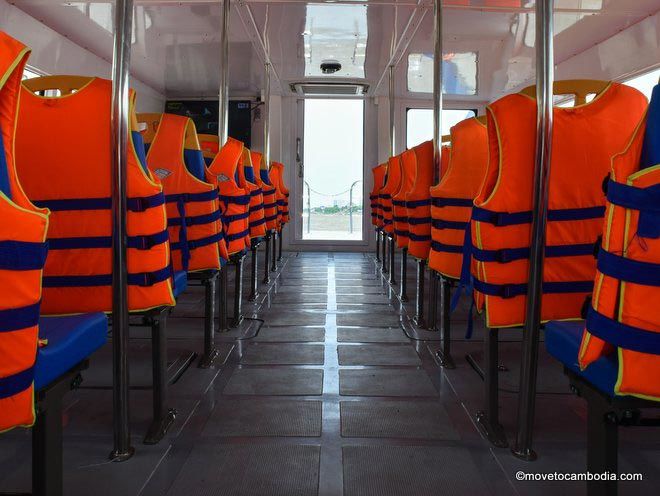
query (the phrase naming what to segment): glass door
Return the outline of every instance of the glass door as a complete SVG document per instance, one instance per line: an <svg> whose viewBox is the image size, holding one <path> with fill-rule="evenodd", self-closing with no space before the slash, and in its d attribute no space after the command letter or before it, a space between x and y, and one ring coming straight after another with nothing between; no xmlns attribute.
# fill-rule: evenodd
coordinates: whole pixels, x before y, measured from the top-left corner
<svg viewBox="0 0 660 496"><path fill-rule="evenodd" d="M364 209L363 194L364 187L363 176L364 104L361 99L307 99L300 101L303 135L297 142L297 155L302 194L302 222L298 223L297 239L305 241L334 242L363 242L363 213Z"/></svg>

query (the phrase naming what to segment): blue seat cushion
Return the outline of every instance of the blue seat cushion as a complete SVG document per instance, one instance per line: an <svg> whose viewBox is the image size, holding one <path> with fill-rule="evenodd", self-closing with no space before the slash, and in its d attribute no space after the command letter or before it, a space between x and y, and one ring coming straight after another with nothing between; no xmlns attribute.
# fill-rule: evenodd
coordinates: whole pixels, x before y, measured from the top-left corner
<svg viewBox="0 0 660 496"><path fill-rule="evenodd" d="M47 386L78 364L87 358L107 342L108 328L107 316L103 313L91 313L71 316L53 317L42 317L39 321L39 334L41 339L47 340L47 344L39 348L35 368L35 389L39 390Z"/></svg>
<svg viewBox="0 0 660 496"><path fill-rule="evenodd" d="M545 345L548 353L586 381L590 383L602 392L610 396L614 396L614 388L618 374L618 357L617 353L602 357L588 366L584 371L580 370L578 362L578 355L584 328L584 321L578 321L564 322L554 321L546 324L545 329Z"/></svg>
<svg viewBox="0 0 660 496"><path fill-rule="evenodd" d="M173 293L175 298L185 291L187 287L187 273L184 271L175 271L173 278Z"/></svg>

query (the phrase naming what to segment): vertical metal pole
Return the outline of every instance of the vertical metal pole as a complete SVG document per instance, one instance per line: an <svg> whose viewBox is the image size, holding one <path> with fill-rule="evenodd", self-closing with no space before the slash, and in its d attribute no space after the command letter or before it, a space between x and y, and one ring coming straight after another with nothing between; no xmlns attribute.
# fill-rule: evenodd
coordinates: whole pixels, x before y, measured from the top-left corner
<svg viewBox="0 0 660 496"><path fill-rule="evenodd" d="M113 242L112 312L113 344L113 450L110 455L110 459L122 461L133 456L134 450L130 443L129 408L129 379L128 346L129 332L126 253L127 229L127 196L126 181L128 140L130 129L129 79L133 12L133 0L117 0L115 6L115 24L112 78L111 126L112 134L112 198Z"/></svg>
<svg viewBox="0 0 660 496"><path fill-rule="evenodd" d="M351 186L350 190L349 191L349 230L352 235L353 232L353 219L352 215L353 197L353 187L356 183L355 181Z"/></svg>
<svg viewBox="0 0 660 496"><path fill-rule="evenodd" d="M270 230L272 231L267 231L265 239L264 267L264 278L262 282L265 284L270 284L270 257L271 243L274 231Z"/></svg>
<svg viewBox="0 0 660 496"><path fill-rule="evenodd" d="M429 331L437 331L437 302L438 292L439 274L432 270L429 270L429 286L428 315L427 323Z"/></svg>
<svg viewBox="0 0 660 496"><path fill-rule="evenodd" d="M409 301L407 294L407 280L408 248L403 247L402 251L401 260L400 285L400 299L403 303Z"/></svg>
<svg viewBox="0 0 660 496"><path fill-rule="evenodd" d="M264 113L263 111L264 126L263 133L264 131L263 158L267 170L269 168L271 163L270 146L270 88L271 84L270 75L270 63L266 63L264 67Z"/></svg>
<svg viewBox="0 0 660 496"><path fill-rule="evenodd" d="M377 227L375 231L376 235L376 262L380 262L380 231Z"/></svg>
<svg viewBox="0 0 660 496"><path fill-rule="evenodd" d="M424 298L423 298L425 282L425 267L426 261L422 259L418 259L417 274L417 289L415 311L415 316L413 317L413 321L418 328L426 328L426 323L424 317Z"/></svg>
<svg viewBox="0 0 660 496"><path fill-rule="evenodd" d="M311 231L311 189L307 181L304 181L304 183L307 187L308 194L307 197L307 233L309 234Z"/></svg>
<svg viewBox="0 0 660 496"><path fill-rule="evenodd" d="M381 231L382 239L383 250L382 261L382 272L383 274L387 274L388 270L388 248L387 235L384 229Z"/></svg>
<svg viewBox="0 0 660 496"><path fill-rule="evenodd" d="M226 142L228 137L228 121L229 99L229 27L231 0L222 0L222 7L223 13L220 36L220 43L221 47L220 56L220 77L219 100L219 128L218 132L221 147Z"/></svg>
<svg viewBox="0 0 660 496"><path fill-rule="evenodd" d="M452 283L448 278L438 275L440 281L442 294L441 301L441 324L442 348L436 352L440 365L445 368L451 369L455 369L455 364L451 355L451 337L450 304Z"/></svg>
<svg viewBox="0 0 660 496"><path fill-rule="evenodd" d="M390 250L389 267L389 282L392 286L397 284L395 277L395 249L396 247L393 233L389 239Z"/></svg>
<svg viewBox="0 0 660 496"><path fill-rule="evenodd" d="M441 0L434 0L434 57L433 61L434 67L433 92L433 134L434 156L434 176L436 184L439 178L441 161L442 141L442 118L443 96L442 98L443 80L442 62L443 52L442 25L442 7Z"/></svg>
<svg viewBox="0 0 660 496"><path fill-rule="evenodd" d="M392 64L389 68L389 112L390 134L390 156L396 156L396 149L395 120L395 79L394 67Z"/></svg>
<svg viewBox="0 0 660 496"><path fill-rule="evenodd" d="M271 270L272 272L276 272L277 268L277 243L279 236L280 238L281 233L276 230L272 230L272 253Z"/></svg>
<svg viewBox="0 0 660 496"><path fill-rule="evenodd" d="M251 292L248 298L250 302L256 301L258 294L258 244L253 244L251 248Z"/></svg>
<svg viewBox="0 0 660 496"><path fill-rule="evenodd" d="M553 17L554 9L553 0L537 0L535 5L536 13L536 31L537 127L531 248L525 323L523 336L519 400L518 405L518 427L515 447L511 450L515 456L527 460L534 460L537 456L532 449L538 360L538 354L541 314L545 238L546 232L549 179L552 147L553 125L553 85L554 81L553 26Z"/></svg>

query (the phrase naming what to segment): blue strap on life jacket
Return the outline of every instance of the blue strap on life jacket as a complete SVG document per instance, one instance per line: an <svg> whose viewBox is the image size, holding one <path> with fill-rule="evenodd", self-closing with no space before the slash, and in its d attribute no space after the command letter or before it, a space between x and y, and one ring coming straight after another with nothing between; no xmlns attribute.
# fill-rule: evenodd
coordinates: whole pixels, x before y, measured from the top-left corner
<svg viewBox="0 0 660 496"><path fill-rule="evenodd" d="M442 230L445 229L463 230L467 228L468 222L453 221L449 221L441 219L432 219L432 226L433 228Z"/></svg>
<svg viewBox="0 0 660 496"><path fill-rule="evenodd" d="M431 199L424 199L422 200L416 200L406 201L406 205L404 205L408 208L415 208L420 207L427 206L431 205Z"/></svg>
<svg viewBox="0 0 660 496"><path fill-rule="evenodd" d="M91 237L50 238L48 242L49 249L53 250L76 249L98 249L103 248L105 249L112 248L112 236L93 236ZM167 230L151 235L133 236L127 236L127 247L142 250L147 250L157 245L167 242L169 238Z"/></svg>
<svg viewBox="0 0 660 496"><path fill-rule="evenodd" d="M487 295L507 299L527 294L528 283L510 284L498 284L488 283L475 278L473 282L476 290ZM574 293L591 293L594 285L593 281L560 281L558 282L543 282L541 291L545 294Z"/></svg>
<svg viewBox="0 0 660 496"><path fill-rule="evenodd" d="M220 210L217 210L210 214L206 214L195 216L185 216L185 225L190 226L202 225L214 222L220 220L222 217ZM182 217L172 217L168 219L168 225L169 227L181 225L182 221Z"/></svg>
<svg viewBox="0 0 660 496"><path fill-rule="evenodd" d="M518 248L507 248L495 250L486 250L474 247L472 249L472 256L477 260L483 262L491 262L506 263L523 259L528 259L530 255L530 247ZM585 244L560 245L546 246L545 253L545 258L553 258L573 256L593 256L594 248L594 243L587 243Z"/></svg>
<svg viewBox="0 0 660 496"><path fill-rule="evenodd" d="M191 250L206 246L211 245L220 241L224 239L224 236L222 232L220 232L213 235L207 237L196 239L188 239L187 243L189 250ZM175 250L180 248L179 243L171 243L171 249Z"/></svg>
<svg viewBox="0 0 660 496"><path fill-rule="evenodd" d="M263 193L262 187L257 189L253 190L250 192L250 196L252 197L260 195L264 194Z"/></svg>
<svg viewBox="0 0 660 496"><path fill-rule="evenodd" d="M431 241L431 235L420 235L410 232L409 232L408 236L411 241L423 242L427 241Z"/></svg>
<svg viewBox="0 0 660 496"><path fill-rule="evenodd" d="M399 230L395 229L394 232L394 233L396 236L409 237L409 231L405 230Z"/></svg>
<svg viewBox="0 0 660 496"><path fill-rule="evenodd" d="M30 367L30 368L6 377L0 378L0 399L8 398L18 394L28 389L32 385L34 378L34 367Z"/></svg>
<svg viewBox="0 0 660 496"><path fill-rule="evenodd" d="M444 207L448 206L457 207L473 207L473 200L471 199L457 198L439 197L435 197L430 200L433 207Z"/></svg>
<svg viewBox="0 0 660 496"><path fill-rule="evenodd" d="M586 323L586 328L589 333L617 347L638 352L660 355L660 333L644 329L619 322L600 313L590 307L588 311Z"/></svg>
<svg viewBox="0 0 660 496"><path fill-rule="evenodd" d="M471 231L471 223L468 222L465 229L464 241L462 249L463 254L459 284L452 297L450 305L450 313L453 313L457 307L463 292L466 292L471 300L470 308L468 314L468 321L465 338L471 339L473 332L473 311L475 306L474 293L474 278L471 272L471 254L473 249Z"/></svg>
<svg viewBox="0 0 660 496"><path fill-rule="evenodd" d="M260 211L264 209L263 203L259 205L254 206L250 206L249 211L249 213L252 213Z"/></svg>
<svg viewBox="0 0 660 496"><path fill-rule="evenodd" d="M598 259L597 266L599 271L604 274L618 280L637 284L656 287L660 286L660 264L644 262L625 258L602 249L598 252Z"/></svg>
<svg viewBox="0 0 660 496"><path fill-rule="evenodd" d="M112 274L102 274L98 275L43 276L43 287L50 288L73 287L85 287L108 286L112 285ZM172 276L172 268L169 266L156 271L132 274L128 273L128 284L136 286L147 287L166 280Z"/></svg>
<svg viewBox="0 0 660 496"><path fill-rule="evenodd" d="M238 195L234 196L226 195L220 195L219 198L223 203L228 204L248 205L250 201L250 195ZM277 203L274 203L273 206L277 206Z"/></svg>
<svg viewBox="0 0 660 496"><path fill-rule="evenodd" d="M279 215L275 214L271 216L267 216L263 219L267 222L276 220L278 216Z"/></svg>
<svg viewBox="0 0 660 496"><path fill-rule="evenodd" d="M40 307L41 301L37 302L37 303L23 307L0 310L0 332L10 332L37 326L39 319Z"/></svg>
<svg viewBox="0 0 660 496"><path fill-rule="evenodd" d="M252 221L249 223L249 227L252 228L254 228L262 225L266 223L266 219L264 218L254 221Z"/></svg>
<svg viewBox="0 0 660 496"><path fill-rule="evenodd" d="M190 202L196 202L211 201L217 199L219 195L218 189L214 189L208 191L196 193L186 193L172 194L166 195L165 200L169 203L173 203L182 200L187 203Z"/></svg>
<svg viewBox="0 0 660 496"><path fill-rule="evenodd" d="M417 225L430 224L432 221L431 217L415 218L417 217L408 217L408 223L411 225Z"/></svg>
<svg viewBox="0 0 660 496"><path fill-rule="evenodd" d="M109 210L112 206L112 202L111 198L81 198L77 199L65 199L35 200L31 203L41 208L47 208L52 211L75 211L98 210ZM148 209L162 205L166 202L163 193L158 193L148 197L135 197L127 199L127 209L133 212L142 212Z"/></svg>
<svg viewBox="0 0 660 496"><path fill-rule="evenodd" d="M28 242L8 240L6 241L0 241L0 270L13 270L17 271L32 270L38 270L42 269L45 263L48 251L48 243L40 242Z"/></svg>
<svg viewBox="0 0 660 496"><path fill-rule="evenodd" d="M640 162L640 169L648 168L660 164L660 85L656 85L653 90L647 113L646 129L645 133Z"/></svg>
<svg viewBox="0 0 660 496"><path fill-rule="evenodd" d="M640 212L637 230L637 234L641 237L656 239L660 237L660 183L646 188L641 188L616 182L610 179L607 186L607 198L609 202L615 205L630 209L638 210Z"/></svg>
<svg viewBox="0 0 660 496"><path fill-rule="evenodd" d="M439 242L433 240L431 244L431 249L437 252L443 252L459 254L463 253L464 247L460 245L452 245Z"/></svg>
<svg viewBox="0 0 660 496"><path fill-rule="evenodd" d="M406 201L404 200L392 200L393 205L399 207L406 207Z"/></svg>
<svg viewBox="0 0 660 496"><path fill-rule="evenodd" d="M233 234L225 234L225 239L229 242L237 240L245 237L249 235L249 229Z"/></svg>
<svg viewBox="0 0 660 496"><path fill-rule="evenodd" d="M231 215L223 215L222 217L223 221L227 222L228 223L249 218L249 211L243 213Z"/></svg>
<svg viewBox="0 0 660 496"><path fill-rule="evenodd" d="M184 271L188 271L190 259L191 258L190 249L188 244L187 227L187 222L182 221L179 226L179 237L178 248L181 252L182 267ZM177 199L176 204L180 219L187 219L185 205L186 203L183 196L182 196Z"/></svg>
<svg viewBox="0 0 660 496"><path fill-rule="evenodd" d="M488 210L474 205L472 213L472 218L477 221L491 224L501 227L514 225L527 224L532 222L532 212L528 211L511 213L507 212L500 212ZM597 206L591 207L567 209L554 209L548 210L548 221L571 221L595 219L604 217L605 206Z"/></svg>
<svg viewBox="0 0 660 496"><path fill-rule="evenodd" d="M407 223L409 218L407 216L403 217L399 216L393 216L393 221L396 222L400 222Z"/></svg>

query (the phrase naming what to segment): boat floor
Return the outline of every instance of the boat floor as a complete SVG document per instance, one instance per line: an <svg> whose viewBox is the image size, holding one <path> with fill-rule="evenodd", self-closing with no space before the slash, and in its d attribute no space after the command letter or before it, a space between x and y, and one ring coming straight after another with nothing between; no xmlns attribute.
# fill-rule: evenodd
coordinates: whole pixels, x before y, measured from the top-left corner
<svg viewBox="0 0 660 496"><path fill-rule="evenodd" d="M216 334L220 355L213 368L203 370L186 358L186 351L202 349L203 288L191 287L182 295L168 322L171 380L169 403L178 413L174 426L157 446L141 444L151 413L149 329L131 329L131 426L135 455L123 464L107 461L112 445L111 345L94 354L81 388L66 395L64 417L64 479L66 495L268 496L507 495L585 495L585 482L528 482L515 480L518 471L540 474L559 472L580 473L586 469L586 403L571 394L561 368L541 347L534 447L540 457L533 463L516 460L507 449L494 448L480 436L473 419L483 399L483 381L464 357L470 353L478 363L482 355L483 323L476 316L474 338L463 338L469 308L463 301L453 316L453 354L457 367L453 370L442 370L434 357L439 345L439 333L416 330L411 321L414 303L402 304L384 281L371 255L342 253L286 253L277 272L256 303L244 304L245 315L252 317L230 333ZM620 483L620 495L655 494L660 480L660 428L620 428L619 471L644 474L644 481ZM27 492L30 488L31 445L29 431L15 430L0 437L0 491ZM501 419L511 442L516 422L520 330L501 331L500 372ZM408 293L414 299L415 263L409 260ZM247 262L244 287L249 291Z"/></svg>

